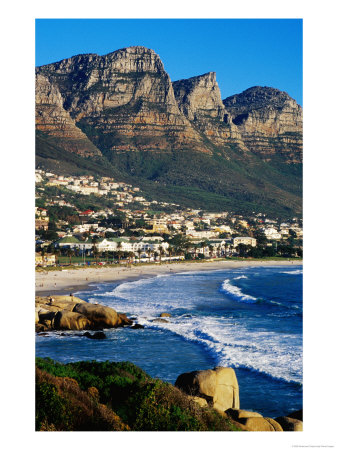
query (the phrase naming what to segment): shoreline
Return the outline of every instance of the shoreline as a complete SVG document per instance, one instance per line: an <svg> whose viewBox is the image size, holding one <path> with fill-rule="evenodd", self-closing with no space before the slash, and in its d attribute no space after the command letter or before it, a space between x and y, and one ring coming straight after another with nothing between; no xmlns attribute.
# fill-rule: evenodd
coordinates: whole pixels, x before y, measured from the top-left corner
<svg viewBox="0 0 338 450"><path fill-rule="evenodd" d="M220 260L222 261L193 262L175 263L149 264L149 266L133 266L129 268L121 266L77 269L64 269L60 271L40 272L36 272L35 279L35 287L36 295L48 295L52 293L55 295L60 295L81 290L95 290L94 286L89 285L93 283L106 283L113 282L118 283L126 281L135 281L142 278L147 278L156 276L160 274L165 275L172 273L180 273L189 271L208 271L258 266L258 267L303 265L303 260L248 260L238 261Z"/></svg>

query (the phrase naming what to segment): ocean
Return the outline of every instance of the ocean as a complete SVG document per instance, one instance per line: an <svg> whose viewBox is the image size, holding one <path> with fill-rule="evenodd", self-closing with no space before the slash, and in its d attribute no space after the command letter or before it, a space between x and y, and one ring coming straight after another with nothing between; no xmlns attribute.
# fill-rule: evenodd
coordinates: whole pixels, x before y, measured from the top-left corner
<svg viewBox="0 0 338 450"><path fill-rule="evenodd" d="M235 269L171 274L119 283L103 283L95 285L95 290L78 291L76 295L87 301L107 305L134 318L135 322L144 325L143 329L118 328L105 331L107 340L93 340L79 336L82 332L53 332L36 338L36 356L49 357L61 362L69 362L81 360L116 361L130 361L141 367L150 375L174 384L178 375L185 372L212 368L216 366L233 367L238 377L241 409L257 411L268 417L277 417L302 408L302 266L247 267ZM162 313L171 313L171 318L165 318L166 322L153 322Z"/></svg>

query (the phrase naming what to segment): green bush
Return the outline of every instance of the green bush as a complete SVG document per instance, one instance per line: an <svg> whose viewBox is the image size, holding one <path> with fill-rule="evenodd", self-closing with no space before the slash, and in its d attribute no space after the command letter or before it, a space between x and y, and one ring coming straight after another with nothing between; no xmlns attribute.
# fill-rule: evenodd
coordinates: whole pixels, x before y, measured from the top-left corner
<svg viewBox="0 0 338 450"><path fill-rule="evenodd" d="M110 414L116 413L120 421L132 430L143 431L186 431L229 430L233 428L230 422L210 408L201 408L192 401L188 396L172 385L150 377L141 369L129 362L111 362L83 361L64 365L49 359L37 358L36 365L45 375L40 381L46 380L61 386L60 381L51 380L49 375L68 378L68 395L63 387L59 395L56 386L41 383L37 385L37 424L38 430L45 421L48 425L52 424L64 430L69 429L73 426L77 429L109 429L109 423L102 420L102 416L93 414L81 424L78 417L76 400L82 396L82 404L86 397L82 395L95 387L98 392L98 397L95 401L105 405ZM75 379L78 384L75 390L72 386L70 378ZM67 417L66 410L67 401L71 405L67 410L72 412ZM115 421L115 427L120 425Z"/></svg>
<svg viewBox="0 0 338 450"><path fill-rule="evenodd" d="M36 430L40 430L42 428L47 428L53 426L57 428L61 426L65 429L71 429L71 418L67 410L67 405L65 400L58 395L57 388L53 385L46 382L37 383L36 388Z"/></svg>

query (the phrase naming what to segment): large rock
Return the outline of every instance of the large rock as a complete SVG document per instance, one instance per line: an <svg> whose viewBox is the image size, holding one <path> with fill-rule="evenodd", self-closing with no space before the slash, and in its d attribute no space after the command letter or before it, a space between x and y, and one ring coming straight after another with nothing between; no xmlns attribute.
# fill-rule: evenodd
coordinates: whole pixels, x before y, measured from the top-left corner
<svg viewBox="0 0 338 450"><path fill-rule="evenodd" d="M196 403L201 407L207 407L208 405L208 404L205 398L203 398L195 396L190 396L191 400L192 400Z"/></svg>
<svg viewBox="0 0 338 450"><path fill-rule="evenodd" d="M52 323L52 328L58 330L81 330L89 328L91 324L87 317L79 313L75 312L67 311L65 310L57 312Z"/></svg>
<svg viewBox="0 0 338 450"><path fill-rule="evenodd" d="M303 422L300 420L289 417L279 417L274 420L278 422L284 431L303 431Z"/></svg>
<svg viewBox="0 0 338 450"><path fill-rule="evenodd" d="M114 309L107 306L97 305L92 304L88 303L79 303L74 306L73 312L79 313L86 317L90 322L91 328L110 328L115 327L119 325L119 320L118 313Z"/></svg>
<svg viewBox="0 0 338 450"><path fill-rule="evenodd" d="M45 309L40 309L38 312L39 317L39 321L40 323L44 323L47 321L53 321L54 318L57 313L58 312L53 311L49 311Z"/></svg>
<svg viewBox="0 0 338 450"><path fill-rule="evenodd" d="M79 303L87 303L80 298L69 295L67 296L58 296L40 297L36 297L36 307L42 309L50 311L54 311L67 310L72 311L75 305Z"/></svg>
<svg viewBox="0 0 338 450"><path fill-rule="evenodd" d="M57 329L72 330L95 329L107 328L130 325L133 323L125 314L118 314L114 309L107 306L90 304L79 298L71 295L62 296L36 297L35 310L36 317L35 318L36 329L38 332L43 331Z"/></svg>
<svg viewBox="0 0 338 450"><path fill-rule="evenodd" d="M120 313L118 313L118 319L117 326L128 326L133 324L133 321L126 316L126 314Z"/></svg>
<svg viewBox="0 0 338 450"><path fill-rule="evenodd" d="M232 368L217 367L212 370L204 370L181 374L177 379L175 385L189 395L196 396L204 398L208 401L209 405L222 412L231 408L239 409L239 390L237 378L235 372Z"/></svg>
<svg viewBox="0 0 338 450"><path fill-rule="evenodd" d="M152 319L151 322L160 323L169 323L169 321L163 318L155 318L157 319Z"/></svg>
<svg viewBox="0 0 338 450"><path fill-rule="evenodd" d="M303 409L295 411L294 411L291 413L287 415L287 417L295 419L302 421L303 421Z"/></svg>
<svg viewBox="0 0 338 450"><path fill-rule="evenodd" d="M274 420L270 418L258 417L251 417L247 418L239 419L238 422L242 424L248 432L249 431L283 431L283 430L279 423L278 423Z"/></svg>
<svg viewBox="0 0 338 450"><path fill-rule="evenodd" d="M262 415L256 412L249 411L238 409L231 408L225 411L227 414L227 415L231 417L232 419L236 420L253 417L263 417Z"/></svg>

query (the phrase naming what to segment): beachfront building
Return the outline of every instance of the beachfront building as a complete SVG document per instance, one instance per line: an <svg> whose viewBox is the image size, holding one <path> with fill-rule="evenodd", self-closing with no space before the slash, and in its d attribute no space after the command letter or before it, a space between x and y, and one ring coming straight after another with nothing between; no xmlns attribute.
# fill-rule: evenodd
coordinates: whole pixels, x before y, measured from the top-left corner
<svg viewBox="0 0 338 450"><path fill-rule="evenodd" d="M67 235L55 242L55 247L64 248L68 248L72 249L79 248L79 244L81 244L81 241L80 241L75 237L71 235Z"/></svg>
<svg viewBox="0 0 338 450"><path fill-rule="evenodd" d="M35 265L38 266L51 266L56 264L56 255L54 254L46 254L42 255L42 253L36 253L35 256Z"/></svg>
<svg viewBox="0 0 338 450"><path fill-rule="evenodd" d="M227 241L223 239L213 239L209 241L208 240L208 244L209 256L215 256L219 257L224 256L226 248L226 243Z"/></svg>
<svg viewBox="0 0 338 450"><path fill-rule="evenodd" d="M235 248L240 244L249 245L253 247L256 247L257 243L256 239L251 237L235 237L233 240L233 245Z"/></svg>
<svg viewBox="0 0 338 450"><path fill-rule="evenodd" d="M98 252L109 251L116 252L118 251L135 253L140 252L145 253L150 250L152 252L160 252L161 248L165 251L168 249L169 245L168 243L157 240L130 240L122 238L116 238L108 239L104 238L104 239L98 241L96 245Z"/></svg>

